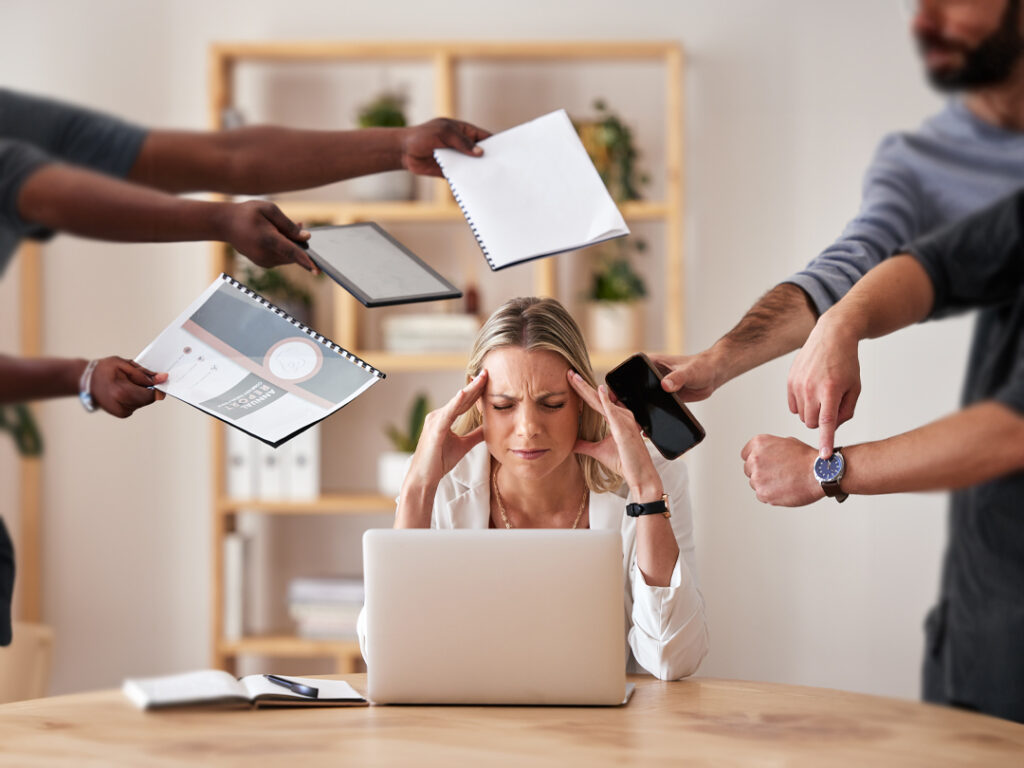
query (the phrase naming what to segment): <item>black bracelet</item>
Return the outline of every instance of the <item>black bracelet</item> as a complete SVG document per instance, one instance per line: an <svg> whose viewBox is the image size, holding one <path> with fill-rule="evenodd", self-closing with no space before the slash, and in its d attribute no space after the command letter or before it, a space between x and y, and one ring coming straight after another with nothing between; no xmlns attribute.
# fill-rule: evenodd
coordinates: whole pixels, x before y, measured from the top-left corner
<svg viewBox="0 0 1024 768"><path fill-rule="evenodd" d="M660 514L667 518L672 517L668 505L668 498L667 494L663 494L660 500L644 503L631 503L626 505L626 512L627 516L634 517L656 514Z"/></svg>

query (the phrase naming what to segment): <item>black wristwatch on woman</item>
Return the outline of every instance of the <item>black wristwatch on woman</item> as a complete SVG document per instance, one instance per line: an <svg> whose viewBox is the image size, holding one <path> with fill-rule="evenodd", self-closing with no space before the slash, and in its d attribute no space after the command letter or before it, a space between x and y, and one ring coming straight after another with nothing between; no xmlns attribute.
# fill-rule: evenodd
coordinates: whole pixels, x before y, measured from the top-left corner
<svg viewBox="0 0 1024 768"><path fill-rule="evenodd" d="M626 515L632 517L637 517L654 514L660 514L667 518L671 517L668 501L668 494L663 493L661 499L656 501L644 503L631 503L626 505Z"/></svg>

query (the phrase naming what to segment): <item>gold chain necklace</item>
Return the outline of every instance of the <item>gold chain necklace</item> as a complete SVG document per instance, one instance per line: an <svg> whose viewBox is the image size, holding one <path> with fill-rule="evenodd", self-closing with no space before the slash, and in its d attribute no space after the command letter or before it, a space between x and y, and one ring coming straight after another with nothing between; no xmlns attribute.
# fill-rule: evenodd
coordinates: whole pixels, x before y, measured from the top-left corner
<svg viewBox="0 0 1024 768"><path fill-rule="evenodd" d="M500 465L492 472L492 487L501 518L504 524L506 529L512 529L512 525L508 517L497 483L497 475ZM585 487L580 506L578 512L571 528L574 530L577 528L587 504L589 493L589 489Z"/></svg>

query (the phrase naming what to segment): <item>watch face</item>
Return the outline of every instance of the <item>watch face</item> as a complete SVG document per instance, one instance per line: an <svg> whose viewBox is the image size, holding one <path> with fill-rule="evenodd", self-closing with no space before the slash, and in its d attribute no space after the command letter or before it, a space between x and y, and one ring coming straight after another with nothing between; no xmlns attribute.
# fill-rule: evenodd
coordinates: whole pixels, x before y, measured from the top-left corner
<svg viewBox="0 0 1024 768"><path fill-rule="evenodd" d="M831 457L827 459L817 458L814 464L814 473L816 478L822 482L830 482L838 480L842 476L844 465L842 454L838 453L833 453Z"/></svg>

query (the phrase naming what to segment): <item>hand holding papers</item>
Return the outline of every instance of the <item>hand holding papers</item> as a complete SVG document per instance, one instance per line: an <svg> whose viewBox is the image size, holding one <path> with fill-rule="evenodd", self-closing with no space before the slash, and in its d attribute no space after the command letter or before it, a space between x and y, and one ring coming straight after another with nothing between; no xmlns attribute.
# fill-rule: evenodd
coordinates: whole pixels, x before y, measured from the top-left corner
<svg viewBox="0 0 1024 768"><path fill-rule="evenodd" d="M483 157L470 157L450 149L436 149L434 154L492 269L497 270L528 260L579 248L629 234L629 230L601 180L564 110L559 110L480 141Z"/></svg>
<svg viewBox="0 0 1024 768"><path fill-rule="evenodd" d="M275 447L343 407L383 377L383 373L294 319L240 283L222 274L135 359L142 365L168 373L168 380L157 388Z"/></svg>

